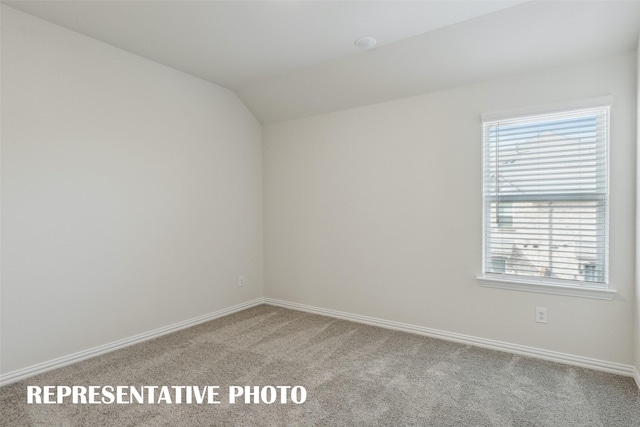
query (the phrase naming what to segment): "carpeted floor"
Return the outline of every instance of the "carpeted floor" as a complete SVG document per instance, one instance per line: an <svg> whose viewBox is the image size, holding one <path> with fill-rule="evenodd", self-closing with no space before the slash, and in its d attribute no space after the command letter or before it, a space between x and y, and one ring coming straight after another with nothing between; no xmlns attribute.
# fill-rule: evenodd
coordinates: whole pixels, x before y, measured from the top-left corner
<svg viewBox="0 0 640 427"><path fill-rule="evenodd" d="M263 305L0 388L1 426L299 426L563 426L640 426L640 395L633 379L439 340L266 305ZM26 387L45 386L125 385L138 387L145 386L216 385L220 387L219 404L131 404L87 405L26 404ZM229 403L228 386L304 386L308 394L305 403L265 404Z"/></svg>

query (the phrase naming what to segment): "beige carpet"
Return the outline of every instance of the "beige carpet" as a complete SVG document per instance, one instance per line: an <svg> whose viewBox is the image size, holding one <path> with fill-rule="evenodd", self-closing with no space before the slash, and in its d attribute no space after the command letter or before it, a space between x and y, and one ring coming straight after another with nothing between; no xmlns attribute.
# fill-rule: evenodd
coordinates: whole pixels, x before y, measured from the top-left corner
<svg viewBox="0 0 640 427"><path fill-rule="evenodd" d="M640 395L632 379L453 343L266 305L262 305L223 318L0 388L1 426L254 426L301 425L338 426L640 426ZM194 404L26 405L26 386L57 386L149 386L216 385L220 387L219 404ZM304 386L309 394L304 404L229 404L228 386Z"/></svg>

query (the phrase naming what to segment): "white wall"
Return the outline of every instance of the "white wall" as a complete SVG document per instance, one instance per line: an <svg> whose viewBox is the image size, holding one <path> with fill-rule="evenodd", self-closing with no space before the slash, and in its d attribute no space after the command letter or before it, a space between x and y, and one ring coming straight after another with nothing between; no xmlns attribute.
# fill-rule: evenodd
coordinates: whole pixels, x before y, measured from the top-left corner
<svg viewBox="0 0 640 427"><path fill-rule="evenodd" d="M633 363L635 158L635 56L634 52L576 66L494 81L361 108L266 126L263 131L265 236L265 296L278 299L604 360L628 365ZM607 301L485 288L479 286L475 278L481 271L481 113L583 99L613 94L611 145L611 247L610 286L619 292L615 300ZM549 324L534 323L534 307L548 307Z"/></svg>
<svg viewBox="0 0 640 427"><path fill-rule="evenodd" d="M636 269L635 309L635 357L636 379L640 388L640 36L639 36L637 49L636 84L636 100L637 104L636 129L637 150L636 154L637 158L636 169L636 259L635 263Z"/></svg>
<svg viewBox="0 0 640 427"><path fill-rule="evenodd" d="M262 214L261 127L233 92L2 6L2 336L1 371L5 373L215 311L262 296ZM238 274L245 274L246 287L237 288Z"/></svg>

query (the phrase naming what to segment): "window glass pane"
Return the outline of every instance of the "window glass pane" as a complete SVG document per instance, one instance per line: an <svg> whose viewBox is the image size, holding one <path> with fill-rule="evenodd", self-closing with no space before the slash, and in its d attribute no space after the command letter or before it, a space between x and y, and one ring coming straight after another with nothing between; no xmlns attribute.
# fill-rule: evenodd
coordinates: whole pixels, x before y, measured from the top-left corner
<svg viewBox="0 0 640 427"><path fill-rule="evenodd" d="M513 227L513 204L508 202L502 202L498 204L497 221L497 226L500 228L508 228Z"/></svg>
<svg viewBox="0 0 640 427"><path fill-rule="evenodd" d="M607 258L608 238L607 211L608 189L607 181L608 107L488 122L483 123L485 227L484 234L485 258L484 272L520 276L605 284L607 279Z"/></svg>
<svg viewBox="0 0 640 427"><path fill-rule="evenodd" d="M506 259L504 258L499 258L493 257L491 261L490 269L492 273L496 273L503 274L506 272Z"/></svg>
<svg viewBox="0 0 640 427"><path fill-rule="evenodd" d="M598 282L604 279L604 270L595 266L600 255L599 244L599 235L602 228L603 204L597 201L560 201L546 202L536 201L534 202L517 202L511 203L512 214L509 228L496 221L496 202L491 205L492 216L490 234L491 238L487 248L491 257L490 272L497 272L493 262L499 257L506 261L503 273L516 275L554 278L559 279Z"/></svg>

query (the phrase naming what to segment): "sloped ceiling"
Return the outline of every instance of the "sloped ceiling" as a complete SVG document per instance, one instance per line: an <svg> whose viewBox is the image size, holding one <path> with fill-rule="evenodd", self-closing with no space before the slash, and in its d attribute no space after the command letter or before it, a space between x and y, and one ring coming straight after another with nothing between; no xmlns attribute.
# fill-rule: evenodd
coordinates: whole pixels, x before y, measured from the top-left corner
<svg viewBox="0 0 640 427"><path fill-rule="evenodd" d="M7 5L139 55L234 90L263 124L391 100L522 72L565 64L630 50L635 47L640 23L640 2L629 1L263 1L2 1ZM356 37L370 34L378 39L378 47L371 51L359 51L353 44Z"/></svg>

